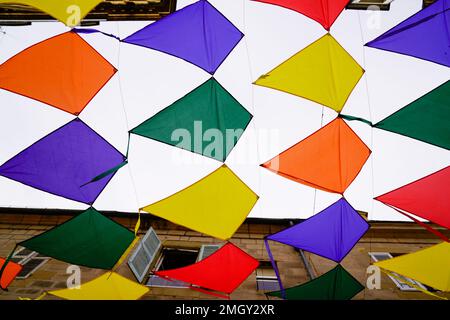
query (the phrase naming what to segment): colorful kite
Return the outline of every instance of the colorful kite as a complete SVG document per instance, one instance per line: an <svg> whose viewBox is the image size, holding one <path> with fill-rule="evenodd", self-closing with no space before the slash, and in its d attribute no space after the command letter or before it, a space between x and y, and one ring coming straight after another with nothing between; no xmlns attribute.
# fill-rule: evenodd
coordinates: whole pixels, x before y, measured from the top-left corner
<svg viewBox="0 0 450 320"><path fill-rule="evenodd" d="M97 176L124 163L125 157L110 144L82 121L76 118L33 144L0 166L0 176L8 178L43 191L48 192L69 199L92 205L116 172L111 173L101 179L94 181Z"/></svg>
<svg viewBox="0 0 450 320"><path fill-rule="evenodd" d="M286 178L321 190L343 194L347 188L357 176L366 161L370 155L371 151L346 123L341 118L337 118L311 135L285 151L271 160L261 165L266 168Z"/></svg>
<svg viewBox="0 0 450 320"><path fill-rule="evenodd" d="M315 102L330 108L339 113L343 108L351 93L365 72L361 67L329 33L322 37L281 64L254 82L254 84L278 90L298 96Z"/></svg>
<svg viewBox="0 0 450 320"><path fill-rule="evenodd" d="M62 298L70 300L136 300L140 298L150 290L147 287L130 280L114 272L108 272L93 280L81 285L79 289L66 289L51 291L47 292L50 294Z"/></svg>
<svg viewBox="0 0 450 320"><path fill-rule="evenodd" d="M200 0L179 10L160 20L147 26L124 39L123 42L145 47L166 53L182 59L199 67L212 75L219 67L242 38L244 35L224 16L206 0Z"/></svg>
<svg viewBox="0 0 450 320"><path fill-rule="evenodd" d="M286 229L274 234L267 236L266 239L278 242L316 254L339 263L343 260L369 228L369 224L360 215L343 197L337 202L315 215L306 220Z"/></svg>
<svg viewBox="0 0 450 320"><path fill-rule="evenodd" d="M253 0L255 1L277 5L300 13L316 21L322 25L328 32L332 25L338 17L348 4L349 0Z"/></svg>
<svg viewBox="0 0 450 320"><path fill-rule="evenodd" d="M223 162L236 144L251 120L253 116L213 78L212 78L168 107L159 112L135 128L130 132L212 158Z"/></svg>
<svg viewBox="0 0 450 320"><path fill-rule="evenodd" d="M0 3L19 4L31 6L48 14L70 27L78 25L83 18L103 0L0 0Z"/></svg>
<svg viewBox="0 0 450 320"><path fill-rule="evenodd" d="M285 289L285 299L290 300L351 300L355 295L364 290L364 286L360 283L340 265L338 265L330 271L306 283L293 287ZM266 295L281 298L284 296L281 291L266 293Z"/></svg>
<svg viewBox="0 0 450 320"><path fill-rule="evenodd" d="M231 171L226 165L222 165L221 167L202 179L188 187L162 200L141 209L142 210L170 221L174 223L211 236L224 240L231 238L235 232L243 222L258 200L258 196Z"/></svg>
<svg viewBox="0 0 450 320"><path fill-rule="evenodd" d="M410 183L404 186L377 197L375 199L387 205L406 211L424 219L428 220L447 228L450 229L450 203L449 199L450 189L450 166L447 167L432 174Z"/></svg>
<svg viewBox="0 0 450 320"><path fill-rule="evenodd" d="M7 262L6 266L4 266L6 259L2 258L0 258L0 288L5 291L8 287L16 277L21 271L23 267L21 265L14 262L10 261Z"/></svg>
<svg viewBox="0 0 450 320"><path fill-rule="evenodd" d="M229 295L247 279L250 274L258 267L259 263L258 261L231 243L227 243L221 248L206 258L192 265L176 269L162 271L158 271L154 274L164 278L178 280L207 289L225 293ZM209 293L207 290L201 292Z"/></svg>
<svg viewBox="0 0 450 320"><path fill-rule="evenodd" d="M58 260L77 265L93 268L108 269L112 269L133 241L135 237L134 233L112 220L104 216L93 208L89 209L60 225L30 239L17 244L43 255L54 258Z"/></svg>
<svg viewBox="0 0 450 320"><path fill-rule="evenodd" d="M410 254L402 255L388 260L387 259L373 264L385 270L390 274L394 273L402 275L411 279L418 281L435 289L450 293L450 243L446 242L441 243L418 251Z"/></svg>
<svg viewBox="0 0 450 320"><path fill-rule="evenodd" d="M79 114L102 88L113 76L117 70L92 47L75 32L66 32L36 44L19 53L0 65L0 88L15 93L19 94L52 106L75 115Z"/></svg>
<svg viewBox="0 0 450 320"><path fill-rule="evenodd" d="M393 132L450 150L450 80L440 86L381 121L373 126L377 128Z"/></svg>
<svg viewBox="0 0 450 320"><path fill-rule="evenodd" d="M439 0L420 11L377 38L366 44L366 46L393 52L410 56L425 60L449 67L450 67L450 25L448 21L450 18L450 1L446 0Z"/></svg>

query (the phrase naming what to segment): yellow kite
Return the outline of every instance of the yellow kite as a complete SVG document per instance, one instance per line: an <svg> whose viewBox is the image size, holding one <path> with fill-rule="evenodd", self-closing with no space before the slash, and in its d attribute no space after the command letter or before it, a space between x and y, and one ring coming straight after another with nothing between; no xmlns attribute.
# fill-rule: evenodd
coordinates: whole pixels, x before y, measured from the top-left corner
<svg viewBox="0 0 450 320"><path fill-rule="evenodd" d="M147 287L130 280L114 272L107 272L101 276L82 285L77 290L76 288L51 291L47 293L69 300L137 300L150 290Z"/></svg>
<svg viewBox="0 0 450 320"><path fill-rule="evenodd" d="M142 210L188 228L217 238L222 240L226 240L230 238L243 222L258 200L258 196L245 184L224 164L218 169L192 185L162 200L142 208Z"/></svg>
<svg viewBox="0 0 450 320"><path fill-rule="evenodd" d="M399 274L420 282L436 289L446 292L450 292L450 243L444 242L439 244L413 253L382 261L375 263L375 265L385 270Z"/></svg>
<svg viewBox="0 0 450 320"><path fill-rule="evenodd" d="M334 110L339 113L343 108L351 93L365 72L361 67L330 34L327 34L299 52L266 74L261 76L254 84L278 90L311 100Z"/></svg>
<svg viewBox="0 0 450 320"><path fill-rule="evenodd" d="M0 0L0 3L19 4L31 6L48 14L70 27L74 27L96 6L104 0Z"/></svg>

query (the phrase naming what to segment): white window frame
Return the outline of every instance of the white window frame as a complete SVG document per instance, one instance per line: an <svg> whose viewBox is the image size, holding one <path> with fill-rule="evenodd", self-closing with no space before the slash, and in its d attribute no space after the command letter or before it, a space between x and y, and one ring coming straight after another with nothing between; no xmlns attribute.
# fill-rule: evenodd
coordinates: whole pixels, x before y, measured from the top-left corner
<svg viewBox="0 0 450 320"><path fill-rule="evenodd" d="M396 278L389 275L388 276L401 291L421 291L417 289L408 284L408 282L409 282L423 289L423 290L427 290L427 289L424 285L419 282L404 276L400 275L396 273L392 272L396 277L403 278L407 281L405 282L404 282ZM384 255L388 257L388 259L390 259L394 258L391 253L387 252L369 252L369 255L373 261L377 262L379 261L375 255Z"/></svg>
<svg viewBox="0 0 450 320"><path fill-rule="evenodd" d="M268 291L266 290L259 289L259 285L258 284L259 281L272 282L276 283L279 286L278 278L277 278L276 274L272 276L270 276L258 275L258 270L260 270L264 269L264 267L260 267L256 269L256 279L257 291ZM269 266L271 267L267 266L267 269L271 269L275 272L272 265ZM281 288L277 289L280 290L280 289Z"/></svg>
<svg viewBox="0 0 450 320"><path fill-rule="evenodd" d="M268 291L259 288L259 282L271 282L276 283L278 286L279 288L279 283L277 277L275 276L259 276L257 275L256 277L257 291ZM280 288L277 289L280 290Z"/></svg>
<svg viewBox="0 0 450 320"><path fill-rule="evenodd" d="M210 247L214 247L215 248L214 252L210 254L210 255L214 253L222 247L221 245L207 244L209 245L202 245L199 251L198 257L197 258L197 262L198 262L204 259L205 257L203 256L206 249Z"/></svg>
<svg viewBox="0 0 450 320"><path fill-rule="evenodd" d="M148 271L155 258L162 247L162 243L153 228L150 228L144 236L139 242L132 254L128 260L128 265L132 271L139 283L143 283L142 282L148 274ZM141 254L141 250L143 250L149 259L148 263L141 275L136 268L133 262L137 255ZM145 241L153 233L158 241L158 245L153 254L149 250L145 244Z"/></svg>
<svg viewBox="0 0 450 320"><path fill-rule="evenodd" d="M29 261L34 260L40 260L42 261L31 270L23 276L16 276L17 281L18 280L23 280L28 278L46 263L51 258L45 256L39 257L39 253L23 247L24 248L19 249L19 251L15 252L12 258L22 259L16 262L17 263L23 266L25 266ZM25 250L28 250L33 251L27 255L21 255L20 253Z"/></svg>

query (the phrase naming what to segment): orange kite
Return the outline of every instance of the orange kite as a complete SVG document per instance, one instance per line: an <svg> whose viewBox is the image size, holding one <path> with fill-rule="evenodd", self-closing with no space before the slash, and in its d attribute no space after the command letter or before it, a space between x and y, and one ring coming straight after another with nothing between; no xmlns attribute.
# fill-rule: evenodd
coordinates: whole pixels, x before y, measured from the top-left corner
<svg viewBox="0 0 450 320"><path fill-rule="evenodd" d="M0 66L0 88L22 95L47 104L75 115L78 115L117 71L109 62L75 32L66 32L36 44L15 55Z"/></svg>
<svg viewBox="0 0 450 320"><path fill-rule="evenodd" d="M343 194L346 189L353 181L360 171L370 155L371 151L349 126L341 118L337 118L322 128L269 161L260 165L282 176L292 180L321 190Z"/></svg>

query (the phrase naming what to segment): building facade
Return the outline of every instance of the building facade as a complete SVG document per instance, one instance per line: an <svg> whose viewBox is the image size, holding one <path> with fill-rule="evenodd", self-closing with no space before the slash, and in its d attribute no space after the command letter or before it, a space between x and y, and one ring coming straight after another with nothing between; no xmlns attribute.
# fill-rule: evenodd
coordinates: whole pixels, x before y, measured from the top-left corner
<svg viewBox="0 0 450 320"><path fill-rule="evenodd" d="M371 222L371 228L342 262L342 266L366 288L353 298L357 300L430 299L434 298L406 284L381 273L380 289L368 289L366 285L368 275L367 269L374 261L413 252L440 242L435 236L414 223ZM152 275L152 271L176 268L194 263L212 253L224 243L218 240L149 215L142 215L139 235L141 240L151 227L160 241L160 248L140 281L149 287L150 291L141 299L217 299L217 297L187 288L185 284L178 282L170 282ZM261 262L259 268L229 297L233 300L267 300L265 292L278 290L278 283L264 244L263 237L281 230L299 221L248 218L230 241ZM13 300L21 298L36 298L46 291L67 288L67 282L74 269L68 264L27 250L18 248L14 260L24 265L22 272L6 291L0 291L0 300ZM0 256L6 258L18 242L28 239L66 221L78 212L55 210L39 210L5 209L0 212ZM335 266L334 262L304 251L299 251L287 245L271 242L271 248L285 288L294 286L308 281L327 272ZM133 247L114 271L134 281L138 281L129 262L135 251ZM133 230L137 220L136 214L118 213L104 213L117 222ZM81 284L104 274L105 270L91 269L80 266ZM448 237L450 232L434 226ZM59 299L48 294L44 299ZM418 283L416 284L432 291L433 289ZM449 294L437 293L450 298Z"/></svg>

